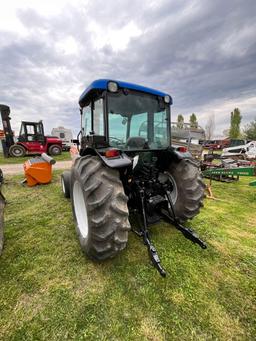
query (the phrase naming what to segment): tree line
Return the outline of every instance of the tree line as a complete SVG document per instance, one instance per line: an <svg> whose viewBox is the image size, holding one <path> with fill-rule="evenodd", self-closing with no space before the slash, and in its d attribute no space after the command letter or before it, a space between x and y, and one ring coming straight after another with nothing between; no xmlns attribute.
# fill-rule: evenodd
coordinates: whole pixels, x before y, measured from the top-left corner
<svg viewBox="0 0 256 341"><path fill-rule="evenodd" d="M245 138L249 140L256 140L256 118L244 127L241 132L241 126L242 116L239 108L235 108L230 115L230 126L228 130L225 130L225 134L230 138L236 139L239 138ZM206 139L210 139L213 137L215 128L215 119L214 115L210 115L208 119L205 128ZM189 120L190 125L193 129L198 127L198 121L195 113L191 113ZM182 114L177 115L177 125L181 130L184 126L184 118Z"/></svg>
<svg viewBox="0 0 256 341"><path fill-rule="evenodd" d="M189 121L192 128L196 128L198 127L198 123L197 118L195 114L196 113L192 113L190 116L190 117ZM184 118L182 114L179 114L177 118L177 124L178 128L182 129L184 126Z"/></svg>

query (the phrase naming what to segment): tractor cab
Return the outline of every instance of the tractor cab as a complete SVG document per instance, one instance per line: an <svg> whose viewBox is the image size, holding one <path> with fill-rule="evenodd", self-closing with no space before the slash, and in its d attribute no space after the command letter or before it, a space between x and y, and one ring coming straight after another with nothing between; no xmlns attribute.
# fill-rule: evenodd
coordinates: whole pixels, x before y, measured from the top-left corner
<svg viewBox="0 0 256 341"><path fill-rule="evenodd" d="M91 146L97 148L116 148L124 152L135 151L163 150L168 148L170 144L170 107L172 100L168 94L141 86L125 82L104 80L97 80L92 83L84 92L80 97L79 102L81 109L81 117L82 149Z"/></svg>
<svg viewBox="0 0 256 341"><path fill-rule="evenodd" d="M22 121L19 135L18 140L20 142L37 142L41 144L44 144L45 142L44 130L42 121L36 122L32 122Z"/></svg>

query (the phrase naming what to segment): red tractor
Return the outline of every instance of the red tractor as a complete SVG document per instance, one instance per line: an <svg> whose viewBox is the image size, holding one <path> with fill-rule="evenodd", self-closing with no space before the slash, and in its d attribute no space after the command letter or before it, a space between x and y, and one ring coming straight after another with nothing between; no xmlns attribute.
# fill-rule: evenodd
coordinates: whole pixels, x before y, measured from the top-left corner
<svg viewBox="0 0 256 341"><path fill-rule="evenodd" d="M42 121L36 122L32 122L22 121L19 135L16 143L15 143L12 129L10 123L10 108L5 105L0 105L0 109L5 137L5 141L2 141L4 154L6 158L10 156L19 157L27 155L47 153L53 156L61 154L62 150L62 141L58 137L46 136L44 134L44 130Z"/></svg>

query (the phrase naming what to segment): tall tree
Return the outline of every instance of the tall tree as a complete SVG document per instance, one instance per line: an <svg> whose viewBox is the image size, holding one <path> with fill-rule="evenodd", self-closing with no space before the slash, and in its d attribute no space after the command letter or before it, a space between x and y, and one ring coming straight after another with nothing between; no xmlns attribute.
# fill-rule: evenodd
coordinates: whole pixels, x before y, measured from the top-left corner
<svg viewBox="0 0 256 341"><path fill-rule="evenodd" d="M205 136L207 140L211 140L213 138L215 127L215 115L213 114L208 117L208 119L207 123L205 127Z"/></svg>
<svg viewBox="0 0 256 341"><path fill-rule="evenodd" d="M189 122L190 120L191 127L197 128L198 126L197 118L195 114L196 113L192 113L190 116Z"/></svg>
<svg viewBox="0 0 256 341"><path fill-rule="evenodd" d="M256 118L255 120L251 122L245 126L244 131L245 137L249 140L256 140Z"/></svg>
<svg viewBox="0 0 256 341"><path fill-rule="evenodd" d="M184 118L182 114L179 114L177 118L177 127L181 129L184 127Z"/></svg>
<svg viewBox="0 0 256 341"><path fill-rule="evenodd" d="M232 113L231 111L231 119L230 124L229 137L235 139L240 137L240 125L242 117L242 116L239 109L237 108L236 107Z"/></svg>
<svg viewBox="0 0 256 341"><path fill-rule="evenodd" d="M222 133L224 137L228 137L229 135L229 129L224 129Z"/></svg>

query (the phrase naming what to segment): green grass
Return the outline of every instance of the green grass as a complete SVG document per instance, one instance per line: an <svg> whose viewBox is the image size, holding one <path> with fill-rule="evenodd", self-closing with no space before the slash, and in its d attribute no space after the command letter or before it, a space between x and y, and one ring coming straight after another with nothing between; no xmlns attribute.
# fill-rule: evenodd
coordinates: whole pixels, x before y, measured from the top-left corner
<svg viewBox="0 0 256 341"><path fill-rule="evenodd" d="M255 213L256 189L247 185L252 178L242 178L239 182L230 184L213 182L213 191L218 200L205 200L205 207L197 217L190 223L208 244L208 250L203 250L186 239L176 230L165 223L152 227L152 237L168 275L164 280L151 265L145 247L137 237L130 232L128 247L115 259L99 264L93 263L84 256L80 249L76 235L69 201L63 198L59 182L60 172L55 172L52 184L30 188L19 185L20 177L7 177L4 192L8 201L5 212L5 247L0 263L0 340L7 340L153 340L255 340L256 330L256 217Z"/></svg>
<svg viewBox="0 0 256 341"><path fill-rule="evenodd" d="M23 157L13 157L5 158L1 152L0 154L0 165L11 164L21 164L30 159L34 157L36 157L32 155L30 155ZM62 161L71 160L70 153L65 151L60 155L54 157L55 160L58 161Z"/></svg>

